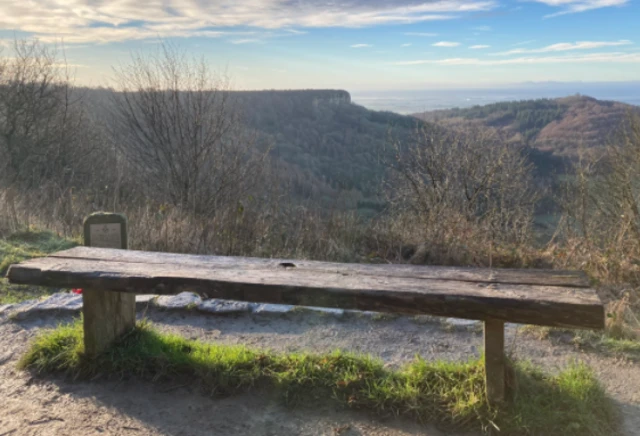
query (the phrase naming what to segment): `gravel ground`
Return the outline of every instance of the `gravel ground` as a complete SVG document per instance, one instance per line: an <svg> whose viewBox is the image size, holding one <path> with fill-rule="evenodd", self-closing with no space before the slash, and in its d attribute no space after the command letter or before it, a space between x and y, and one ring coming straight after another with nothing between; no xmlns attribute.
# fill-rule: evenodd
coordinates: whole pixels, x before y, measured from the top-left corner
<svg viewBox="0 0 640 436"><path fill-rule="evenodd" d="M369 414L334 409L329 406L286 408L267 393L259 391L221 399L202 396L196 386L176 386L135 381L82 382L59 379L38 379L15 369L15 363L27 346L30 339L41 330L72 319L73 314L48 311L0 318L0 397L3 403L0 409L0 435L246 435L444 435L438 429L421 426L406 420L381 420ZM306 350L319 352L339 349L377 356L393 367L407 363L418 353L426 359L466 360L480 353L482 337L479 328L448 325L431 318L388 318L306 312L224 315L214 315L182 310L161 310L150 308L145 314L160 330L179 334L188 338L227 344L242 344L280 351ZM569 344L535 339L522 334L513 326L507 329L507 350L520 359L527 359L553 372L562 368L574 359L583 360L594 369L609 394L620 405L625 434L640 436L640 365L624 359L581 351Z"/></svg>

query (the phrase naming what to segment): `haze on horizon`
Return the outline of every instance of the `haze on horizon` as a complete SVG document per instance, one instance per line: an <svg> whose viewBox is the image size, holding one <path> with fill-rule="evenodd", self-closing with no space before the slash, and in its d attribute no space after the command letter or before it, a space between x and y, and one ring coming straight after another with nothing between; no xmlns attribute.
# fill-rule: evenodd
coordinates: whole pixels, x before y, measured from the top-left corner
<svg viewBox="0 0 640 436"><path fill-rule="evenodd" d="M640 27L636 25L640 10L637 0L540 0L518 1L492 0L351 0L326 4L311 0L192 1L174 0L163 2L65 0L0 2L0 44L8 48L15 38L36 38L46 43L61 45L80 85L109 86L113 66L127 62L132 52L152 53L162 41L175 44L193 55L202 56L218 71L226 72L236 89L307 88L339 88L353 90L378 90L473 87L484 87L526 82L625 82L638 80Z"/></svg>

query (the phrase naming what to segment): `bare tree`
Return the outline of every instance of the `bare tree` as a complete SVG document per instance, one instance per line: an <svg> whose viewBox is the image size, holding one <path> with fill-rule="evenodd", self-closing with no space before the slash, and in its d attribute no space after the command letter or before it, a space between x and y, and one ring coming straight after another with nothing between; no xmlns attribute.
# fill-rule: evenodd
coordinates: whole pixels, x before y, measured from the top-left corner
<svg viewBox="0 0 640 436"><path fill-rule="evenodd" d="M24 202L31 198L70 198L71 189L78 180L78 172L85 158L93 152L92 130L82 106L80 96L75 91L65 58L61 56L55 47L43 44L36 40L16 40L8 55L0 58L0 157L0 189L4 190L7 207L17 224L16 200L17 192L21 194L20 199ZM67 202L59 202L67 211L71 205ZM91 170L85 165L85 171Z"/></svg>
<svg viewBox="0 0 640 436"><path fill-rule="evenodd" d="M258 177L265 153L257 153L254 139L242 129L237 112L228 91L229 85L227 80L212 73L204 60L191 60L174 47L165 45L153 56L134 55L130 64L116 70L117 87L111 106L111 130L115 143L134 170L145 190L156 199L197 214L210 214L230 203L236 202Z"/></svg>
<svg viewBox="0 0 640 436"><path fill-rule="evenodd" d="M396 144L396 159L391 168L388 193L395 210L409 215L411 220L419 227L422 235L434 244L446 247L454 244L449 238L456 238L460 243L477 236L488 242L498 241L521 244L529 237L534 207L537 197L533 184L531 166L521 148L506 141L493 130L471 127L466 131L445 130L434 126L424 126L417 129L408 144Z"/></svg>
<svg viewBox="0 0 640 436"><path fill-rule="evenodd" d="M578 236L587 242L602 246L613 243L612 238L618 240L613 244L620 244L629 238L635 241L640 241L640 117L631 114L608 146L598 150L581 149L565 188L567 193L562 201L566 205L564 213L569 220L571 236Z"/></svg>
<svg viewBox="0 0 640 436"><path fill-rule="evenodd" d="M12 54L0 60L0 152L4 157L0 175L0 182L6 187L28 188L41 187L44 182L53 182L66 187L73 177L75 164L90 151L87 145L87 133L83 128L86 122L79 100L75 94L65 60L59 56L55 48L49 48L38 41L15 40Z"/></svg>

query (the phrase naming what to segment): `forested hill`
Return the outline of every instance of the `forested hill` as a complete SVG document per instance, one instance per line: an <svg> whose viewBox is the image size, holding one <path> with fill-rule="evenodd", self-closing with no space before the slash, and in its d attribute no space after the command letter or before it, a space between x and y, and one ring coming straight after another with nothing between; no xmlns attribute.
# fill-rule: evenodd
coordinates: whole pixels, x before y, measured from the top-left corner
<svg viewBox="0 0 640 436"><path fill-rule="evenodd" d="M277 164L280 180L288 184L292 195L299 199L309 199L331 208L339 201L339 207L375 210L382 206L377 201L381 181L385 174L383 159L391 157L391 140L405 141L418 125L425 122L413 116L400 115L392 112L374 111L352 103L348 92L340 90L317 90L279 91L233 91L230 95L242 122L253 134L261 146L270 146L272 159ZM581 106L569 98L561 100L542 100L499 104L460 110L443 111L423 114L423 118L441 123L466 127L470 121L511 129L515 138L522 134L536 143L559 121L566 119ZM562 172L563 158L552 156L551 152L530 148L529 156L537 171L537 175L544 177ZM111 89L85 89L85 96L89 109L98 117L108 117ZM621 120L625 104L598 102L592 99L580 98L585 104L616 108L604 113ZM571 138L577 131L590 131L580 124L566 134ZM603 119L588 119L591 124Z"/></svg>
<svg viewBox="0 0 640 436"><path fill-rule="evenodd" d="M514 140L524 140L530 146L542 151L547 151L559 156L574 156L581 143L588 147L604 146L624 121L630 111L640 111L639 107L617 102L599 100L586 96L576 95L563 98L504 102L462 109L441 110L415 114L417 118L428 121L436 121L442 124L452 126L460 126L471 123L477 123L501 129L509 133Z"/></svg>
<svg viewBox="0 0 640 436"><path fill-rule="evenodd" d="M376 204L370 201L377 193L384 170L380 161L380 155L388 144L390 135L399 139L404 138L421 122L413 117L387 112L372 111L352 103L349 92L341 90L269 90L265 91L232 91L230 95L243 124L254 132L260 144L271 146L271 155L280 167L279 175L289 183L294 196L302 199L325 200L322 204L331 205L339 195L340 201L351 207L366 205L376 208ZM99 117L109 116L106 108L110 103L111 89L83 89L89 109Z"/></svg>
<svg viewBox="0 0 640 436"><path fill-rule="evenodd" d="M414 118L393 113L372 111L360 106L352 104L349 93L345 91L315 91L276 91L234 92L234 97L238 99L244 122L270 140L273 148L272 155L283 162L289 170L295 194L307 197L327 195L332 191L349 191L362 199L372 196L375 192L383 172L379 159L384 147L388 142L389 135L400 137L407 135L419 122Z"/></svg>

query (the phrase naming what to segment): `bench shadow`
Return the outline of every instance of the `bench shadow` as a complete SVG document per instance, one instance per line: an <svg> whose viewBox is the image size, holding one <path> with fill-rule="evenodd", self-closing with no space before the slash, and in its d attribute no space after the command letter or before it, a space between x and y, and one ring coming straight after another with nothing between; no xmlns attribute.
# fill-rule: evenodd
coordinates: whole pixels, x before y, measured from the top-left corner
<svg viewBox="0 0 640 436"><path fill-rule="evenodd" d="M236 436L245 435L268 436L318 435L322 434L348 436L375 434L387 434L391 431L404 435L444 436L463 433L444 432L432 426L418 424L409 419L381 419L369 413L343 409L332 405L329 401L287 407L278 396L264 388L256 387L247 392L223 396L212 396L204 394L196 381L184 383L152 382L130 378L119 380L71 381L65 378L55 377L47 380L56 385L61 393L71 395L76 400L90 400L100 408L105 407L122 417L122 424L112 430L140 432L156 431L160 434L180 436L220 435Z"/></svg>

